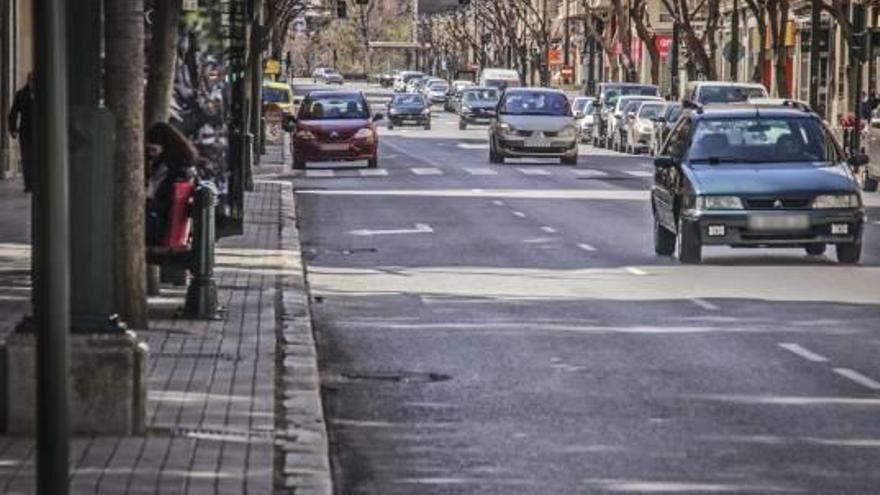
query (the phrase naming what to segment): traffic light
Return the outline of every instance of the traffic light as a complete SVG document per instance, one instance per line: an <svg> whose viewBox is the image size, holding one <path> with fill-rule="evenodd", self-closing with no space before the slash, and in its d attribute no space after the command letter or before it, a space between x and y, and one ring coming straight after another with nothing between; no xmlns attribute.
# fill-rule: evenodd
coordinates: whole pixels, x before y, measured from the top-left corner
<svg viewBox="0 0 880 495"><path fill-rule="evenodd" d="M337 0L336 7L337 17L342 19L347 18L347 7L346 0Z"/></svg>

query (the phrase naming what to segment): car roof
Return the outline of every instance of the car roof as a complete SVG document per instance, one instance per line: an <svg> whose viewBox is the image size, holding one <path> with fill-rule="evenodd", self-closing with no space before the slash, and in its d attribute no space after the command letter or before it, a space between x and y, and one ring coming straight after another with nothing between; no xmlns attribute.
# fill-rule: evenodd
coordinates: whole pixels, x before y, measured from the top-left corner
<svg viewBox="0 0 880 495"><path fill-rule="evenodd" d="M561 90L553 88L539 87L515 87L511 88L507 88L504 93L519 93L532 92L552 94L560 94L565 95L565 93Z"/></svg>
<svg viewBox="0 0 880 495"><path fill-rule="evenodd" d="M766 88L763 84L759 83L740 82L726 81L692 81L687 84L694 86L722 86L737 87L762 88L766 90Z"/></svg>
<svg viewBox="0 0 880 495"><path fill-rule="evenodd" d="M281 82L273 81L263 81L263 87L274 89L284 89L288 90L291 89L289 85L285 83Z"/></svg>
<svg viewBox="0 0 880 495"><path fill-rule="evenodd" d="M777 106L759 104L741 103L731 103L708 106L701 109L687 108L692 111L692 115L696 115L698 119L713 118L721 117L726 118L811 118L821 119L815 113L799 108L781 105Z"/></svg>
<svg viewBox="0 0 880 495"><path fill-rule="evenodd" d="M599 86L604 87L657 87L657 85L651 84L640 83L626 82L606 82L604 83L600 83Z"/></svg>

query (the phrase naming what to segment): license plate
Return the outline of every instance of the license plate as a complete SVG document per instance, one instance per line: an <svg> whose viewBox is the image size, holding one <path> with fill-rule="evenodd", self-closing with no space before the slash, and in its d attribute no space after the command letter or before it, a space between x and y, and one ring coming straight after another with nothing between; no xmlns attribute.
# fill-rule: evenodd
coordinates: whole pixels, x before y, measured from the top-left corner
<svg viewBox="0 0 880 495"><path fill-rule="evenodd" d="M322 144L321 149L325 151L344 151L349 149L349 145L344 143L339 144Z"/></svg>
<svg viewBox="0 0 880 495"><path fill-rule="evenodd" d="M526 147L535 148L547 148L552 146L552 142L548 139L534 138L529 138L531 139L526 139L524 143Z"/></svg>
<svg viewBox="0 0 880 495"><path fill-rule="evenodd" d="M801 231L808 230L810 226L809 216L805 215L753 215L748 217L748 225L750 230L759 231Z"/></svg>

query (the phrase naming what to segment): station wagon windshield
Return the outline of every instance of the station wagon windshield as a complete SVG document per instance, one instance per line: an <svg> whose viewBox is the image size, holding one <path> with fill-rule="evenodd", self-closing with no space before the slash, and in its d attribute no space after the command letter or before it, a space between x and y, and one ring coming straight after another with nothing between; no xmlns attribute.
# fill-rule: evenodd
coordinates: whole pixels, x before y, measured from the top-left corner
<svg viewBox="0 0 880 495"><path fill-rule="evenodd" d="M501 104L500 113L517 115L572 116L570 105L567 98L564 94L547 92L531 91L516 91L506 95Z"/></svg>
<svg viewBox="0 0 880 495"><path fill-rule="evenodd" d="M303 105L301 118L306 119L366 119L370 117L364 100L358 95L329 95L327 96L317 96L309 98Z"/></svg>
<svg viewBox="0 0 880 495"><path fill-rule="evenodd" d="M696 164L745 164L809 162L821 166L838 160L838 151L831 137L827 133L818 120L811 118L799 118L759 119L733 119L701 120L695 130L689 154L689 162Z"/></svg>

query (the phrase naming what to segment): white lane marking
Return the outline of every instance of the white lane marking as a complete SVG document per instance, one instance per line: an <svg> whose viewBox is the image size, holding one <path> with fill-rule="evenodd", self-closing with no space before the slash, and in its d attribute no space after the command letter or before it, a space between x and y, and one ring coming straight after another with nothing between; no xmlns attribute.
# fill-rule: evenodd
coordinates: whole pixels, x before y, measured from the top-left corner
<svg viewBox="0 0 880 495"><path fill-rule="evenodd" d="M541 226L540 228L543 232L553 234L553 233L557 233L557 230L552 227L548 226Z"/></svg>
<svg viewBox="0 0 880 495"><path fill-rule="evenodd" d="M463 168L468 174L478 176L485 176L498 175L498 172L489 168Z"/></svg>
<svg viewBox="0 0 880 495"><path fill-rule="evenodd" d="M796 343L777 343L779 347L799 356L811 362L828 362L827 358L812 351L811 351Z"/></svg>
<svg viewBox="0 0 880 495"><path fill-rule="evenodd" d="M636 177L652 177L654 176L654 172L652 171L634 170L628 170L623 172L627 174Z"/></svg>
<svg viewBox="0 0 880 495"><path fill-rule="evenodd" d="M578 246L577 247L583 251L592 252L596 251L595 247L589 244L584 243L580 243L576 245Z"/></svg>
<svg viewBox="0 0 880 495"><path fill-rule="evenodd" d="M643 276L648 274L644 271L636 267L626 267L625 270L631 274L639 276Z"/></svg>
<svg viewBox="0 0 880 495"><path fill-rule="evenodd" d="M605 171L593 169L583 169L579 170L573 170L574 174L579 177L586 178L590 178L607 177L609 174Z"/></svg>
<svg viewBox="0 0 880 495"><path fill-rule="evenodd" d="M310 178L323 178L334 177L335 170L306 170L305 175Z"/></svg>
<svg viewBox="0 0 880 495"><path fill-rule="evenodd" d="M536 168L517 168L517 170L525 175L536 176L546 176L550 175L550 172L544 169Z"/></svg>
<svg viewBox="0 0 880 495"><path fill-rule="evenodd" d="M493 200L492 203L493 205L500 206L504 206L505 203L503 201L499 200Z"/></svg>
<svg viewBox="0 0 880 495"><path fill-rule="evenodd" d="M379 230L369 230L365 229L350 231L349 234L359 236L389 235L402 234L410 234L431 233L435 232L428 224L416 223L414 229L401 229Z"/></svg>
<svg viewBox="0 0 880 495"><path fill-rule="evenodd" d="M513 211L513 215L518 216L516 217L522 218L526 217L526 214L520 211Z"/></svg>
<svg viewBox="0 0 880 495"><path fill-rule="evenodd" d="M388 171L384 169L360 169L359 172L361 176L367 177L384 176L388 176Z"/></svg>
<svg viewBox="0 0 880 495"><path fill-rule="evenodd" d="M706 310L711 311L718 311L720 308L716 305L708 301L704 300L700 298L690 298L690 301L694 304Z"/></svg>
<svg viewBox="0 0 880 495"><path fill-rule="evenodd" d="M839 375L844 377L871 390L880 390L880 383L854 370L846 368L834 368L833 371Z"/></svg>
<svg viewBox="0 0 880 495"><path fill-rule="evenodd" d="M441 175L444 173L440 169L431 167L415 167L410 169L414 174L419 175Z"/></svg>
<svg viewBox="0 0 880 495"><path fill-rule="evenodd" d="M880 221L872 221L871 223L875 225L880 225Z"/></svg>
<svg viewBox="0 0 880 495"><path fill-rule="evenodd" d="M488 144L463 143L458 143L457 147L461 149L476 150L485 150L489 148Z"/></svg>

